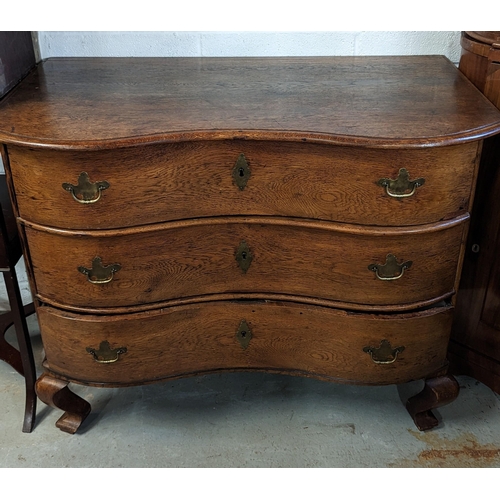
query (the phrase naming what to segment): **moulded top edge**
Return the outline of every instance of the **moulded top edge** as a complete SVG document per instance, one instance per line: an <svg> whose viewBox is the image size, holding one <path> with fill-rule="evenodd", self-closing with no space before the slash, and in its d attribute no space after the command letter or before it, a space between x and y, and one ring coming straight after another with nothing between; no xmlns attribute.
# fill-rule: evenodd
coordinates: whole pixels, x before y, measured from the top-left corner
<svg viewBox="0 0 500 500"><path fill-rule="evenodd" d="M0 102L0 143L59 149L108 149L149 143L232 139L298 141L386 148L440 146L481 139L500 132L500 112L443 56L384 57L194 58L91 58L49 59L41 63L12 91Z"/></svg>
<svg viewBox="0 0 500 500"><path fill-rule="evenodd" d="M83 151L92 151L118 149L131 147L184 142L237 140L258 141L294 142L381 149L416 149L434 147L449 146L482 140L500 133L500 122L482 129L470 131L452 136L399 139L350 136L334 136L326 134L297 132L293 131L235 131L231 130L223 131L193 131L159 134L152 136L140 136L88 141L72 141L64 142L42 138L32 138L3 134L0 130L0 143L39 149Z"/></svg>

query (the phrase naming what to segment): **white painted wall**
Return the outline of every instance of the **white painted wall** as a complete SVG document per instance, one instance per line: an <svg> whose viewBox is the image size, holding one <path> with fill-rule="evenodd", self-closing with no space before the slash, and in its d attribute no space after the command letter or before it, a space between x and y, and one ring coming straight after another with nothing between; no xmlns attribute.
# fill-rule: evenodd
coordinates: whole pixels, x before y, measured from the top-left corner
<svg viewBox="0 0 500 500"><path fill-rule="evenodd" d="M58 57L92 57L115 56L120 57L131 56L135 57L154 56L172 57L179 56L303 56L396 55L441 54L447 56L453 63L458 63L460 54L460 31L285 31L279 32L263 31L67 31L38 31L35 36L38 42L41 58Z"/></svg>

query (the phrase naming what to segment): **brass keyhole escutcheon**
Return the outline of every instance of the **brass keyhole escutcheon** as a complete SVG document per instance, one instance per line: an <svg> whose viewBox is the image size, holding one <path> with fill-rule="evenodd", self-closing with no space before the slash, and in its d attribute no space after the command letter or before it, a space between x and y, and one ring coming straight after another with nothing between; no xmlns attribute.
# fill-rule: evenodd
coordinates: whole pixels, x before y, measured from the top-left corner
<svg viewBox="0 0 500 500"><path fill-rule="evenodd" d="M241 270L246 273L250 266L253 259L253 256L248 245L245 241L242 241L238 247L236 251L235 258Z"/></svg>
<svg viewBox="0 0 500 500"><path fill-rule="evenodd" d="M380 347L367 346L363 348L363 352L370 354L372 361L377 364L390 364L395 362L399 354L405 350L405 346L400 346L392 349L390 342L385 339L380 342Z"/></svg>
<svg viewBox="0 0 500 500"><path fill-rule="evenodd" d="M377 278L384 281L396 280L401 278L404 274L405 270L410 268L412 264L412 261L406 261L399 264L396 258L393 254L388 254L386 257L386 263L382 265L380 264L370 264L368 267L369 270L375 272Z"/></svg>
<svg viewBox="0 0 500 500"><path fill-rule="evenodd" d="M243 190L246 186L251 175L250 168L248 162L245 157L245 156L242 152L238 157L233 170L233 180L240 190Z"/></svg>
<svg viewBox="0 0 500 500"><path fill-rule="evenodd" d="M118 361L119 355L127 352L127 347L121 347L112 349L108 341L106 340L101 342L98 350L90 347L85 348L87 352L92 355L95 361L102 364L109 364Z"/></svg>
<svg viewBox="0 0 500 500"><path fill-rule="evenodd" d="M115 273L121 269L121 265L117 263L109 265L103 265L100 257L96 256L92 261L92 268L87 268L83 266L77 267L78 271L87 276L88 281L93 284L102 284L109 283L113 278Z"/></svg>
<svg viewBox="0 0 500 500"><path fill-rule="evenodd" d="M404 168L400 168L397 179L383 178L376 183L385 188L387 195L396 198L402 198L409 197L415 194L416 189L425 183L425 178L419 178L412 181L411 182L409 172Z"/></svg>
<svg viewBox="0 0 500 500"><path fill-rule="evenodd" d="M89 175L85 172L82 172L79 176L77 186L70 183L63 183L62 185L63 189L70 192L74 200L82 204L89 204L96 203L101 197L101 192L104 190L109 188L110 184L106 181L98 181L94 183L90 181Z"/></svg>
<svg viewBox="0 0 500 500"><path fill-rule="evenodd" d="M240 323L239 327L236 334L236 338L244 350L248 347L249 344L252 337L252 333L250 327L244 318Z"/></svg>

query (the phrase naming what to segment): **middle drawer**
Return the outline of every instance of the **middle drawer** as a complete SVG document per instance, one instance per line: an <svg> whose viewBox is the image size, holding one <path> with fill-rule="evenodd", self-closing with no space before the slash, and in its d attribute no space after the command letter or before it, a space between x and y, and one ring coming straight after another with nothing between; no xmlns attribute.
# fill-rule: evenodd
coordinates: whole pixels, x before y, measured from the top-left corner
<svg viewBox="0 0 500 500"><path fill-rule="evenodd" d="M203 219L136 228L128 230L76 232L53 230L41 227L25 227L29 247L37 295L41 299L64 307L97 309L151 304L179 298L209 296L215 294L281 294L301 298L308 297L353 304L359 309L381 306L407 305L408 309L453 293L464 225L466 216L444 223L413 228L375 228L275 218L246 218L242 217Z"/></svg>

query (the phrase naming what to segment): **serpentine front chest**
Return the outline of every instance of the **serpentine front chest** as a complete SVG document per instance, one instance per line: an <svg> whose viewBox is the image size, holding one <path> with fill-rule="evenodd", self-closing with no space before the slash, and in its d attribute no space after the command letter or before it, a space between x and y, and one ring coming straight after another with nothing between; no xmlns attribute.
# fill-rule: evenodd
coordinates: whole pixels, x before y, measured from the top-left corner
<svg viewBox="0 0 500 500"><path fill-rule="evenodd" d="M66 432L76 432L91 406L67 388L70 382L100 386L123 386L224 370L261 370L359 384L395 384L425 378L425 389L408 401L407 408L421 430L438 424L430 410L457 398L458 384L447 372L446 354L482 140L500 131L500 113L442 56L409 57L112 59L108 58L49 59L41 63L0 105L0 143L21 234L46 357L36 390L42 401L65 411L56 425Z"/></svg>

